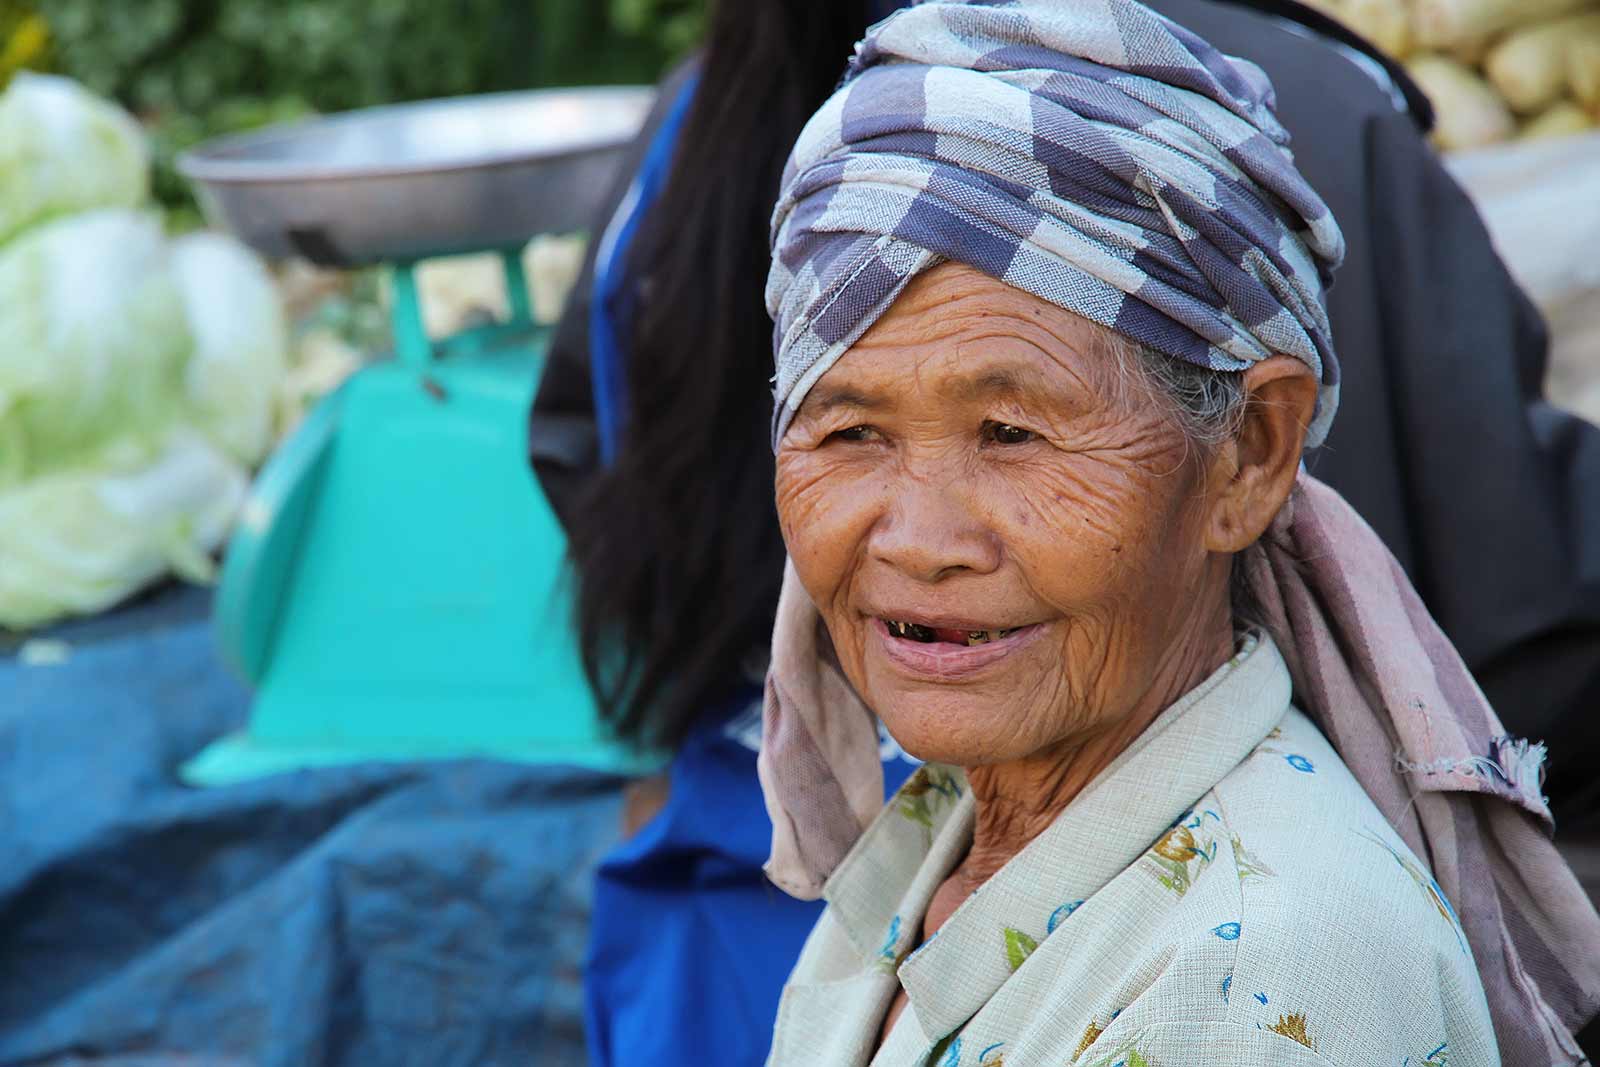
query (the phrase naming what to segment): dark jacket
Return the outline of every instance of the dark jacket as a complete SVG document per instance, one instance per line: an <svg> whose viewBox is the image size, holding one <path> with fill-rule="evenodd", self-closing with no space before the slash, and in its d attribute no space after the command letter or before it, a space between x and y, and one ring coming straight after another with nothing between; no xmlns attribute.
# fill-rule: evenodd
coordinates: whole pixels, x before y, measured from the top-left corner
<svg viewBox="0 0 1600 1067"><path fill-rule="evenodd" d="M1600 750L1600 430L1542 400L1548 338L1541 317L1505 270L1475 209L1422 138L1426 105L1396 106L1414 92L1400 73L1302 27L1317 17L1294 4L1258 0L1251 11L1213 0L1147 0L1224 51L1255 60L1273 80L1300 169L1328 203L1344 231L1349 251L1330 294L1330 311L1345 384L1329 441L1307 460L1309 468L1351 502L1394 552L1512 733L1545 740L1551 748L1549 788L1559 818L1600 828L1600 780L1588 768Z"/></svg>

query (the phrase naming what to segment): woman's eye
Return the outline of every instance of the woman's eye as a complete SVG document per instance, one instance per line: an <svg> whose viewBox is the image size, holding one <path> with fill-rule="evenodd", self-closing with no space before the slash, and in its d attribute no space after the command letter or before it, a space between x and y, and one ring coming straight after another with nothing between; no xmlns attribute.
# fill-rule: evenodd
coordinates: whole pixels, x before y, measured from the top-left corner
<svg viewBox="0 0 1600 1067"><path fill-rule="evenodd" d="M828 440L851 442L865 442L877 439L877 433L872 427L865 425L857 425L828 434Z"/></svg>
<svg viewBox="0 0 1600 1067"><path fill-rule="evenodd" d="M992 422L985 424L985 436L996 444L1009 445L1023 444L1033 440L1036 436L1032 431L1010 424Z"/></svg>

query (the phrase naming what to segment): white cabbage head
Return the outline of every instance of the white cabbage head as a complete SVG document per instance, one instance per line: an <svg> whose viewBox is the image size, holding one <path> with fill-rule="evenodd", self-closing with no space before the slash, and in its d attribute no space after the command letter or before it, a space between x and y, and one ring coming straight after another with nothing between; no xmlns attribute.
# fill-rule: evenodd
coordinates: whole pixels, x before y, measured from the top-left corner
<svg viewBox="0 0 1600 1067"><path fill-rule="evenodd" d="M215 571L211 556L225 538L248 490L246 472L197 432L179 428L155 442L114 443L83 466L58 470L0 492L0 626L17 629L34 627L70 614L90 614L106 609L170 571L195 581L209 580Z"/></svg>
<svg viewBox="0 0 1600 1067"><path fill-rule="evenodd" d="M33 229L0 248L0 486L63 464L113 438L154 431L170 423L180 404L184 365L192 346L182 301L170 270L167 244L156 216L120 210L101 210L58 220Z"/></svg>
<svg viewBox="0 0 1600 1067"><path fill-rule="evenodd" d="M171 245L171 263L194 345L184 373L184 393L192 422L237 461L254 466L272 445L277 399L287 368L287 327L279 293L267 271L255 254L234 238L215 233L196 233L179 238Z"/></svg>
<svg viewBox="0 0 1600 1067"><path fill-rule="evenodd" d="M103 207L136 207L147 200L149 188L149 153L144 134L134 118L116 104L96 96L69 78L19 71L0 95L0 243L24 229L50 217Z"/></svg>

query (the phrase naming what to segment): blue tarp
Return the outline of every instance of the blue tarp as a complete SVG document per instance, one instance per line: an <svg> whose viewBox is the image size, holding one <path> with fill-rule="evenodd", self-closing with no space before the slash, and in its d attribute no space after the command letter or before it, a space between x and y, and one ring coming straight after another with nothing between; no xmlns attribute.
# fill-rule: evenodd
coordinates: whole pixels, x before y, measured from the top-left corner
<svg viewBox="0 0 1600 1067"><path fill-rule="evenodd" d="M303 772L220 789L194 790L177 782L174 769L208 741L243 723L248 697L215 658L202 592L172 590L134 607L54 634L72 646L65 663L28 667L12 651L0 651L0 1065L147 1053L189 1053L263 1067L323 1065L523 1065L584 1063L581 978L595 863L618 838L620 782L585 771L480 761L356 766Z"/></svg>

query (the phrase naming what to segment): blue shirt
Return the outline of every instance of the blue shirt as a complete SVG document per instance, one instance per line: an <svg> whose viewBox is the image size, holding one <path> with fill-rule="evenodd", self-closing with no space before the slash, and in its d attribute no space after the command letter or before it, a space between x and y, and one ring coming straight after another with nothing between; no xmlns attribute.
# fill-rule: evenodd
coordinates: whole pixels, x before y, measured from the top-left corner
<svg viewBox="0 0 1600 1067"><path fill-rule="evenodd" d="M761 871L770 847L771 830L755 769L761 719L760 692L752 685L733 706L736 711L694 731L672 762L670 796L664 808L636 835L613 850L600 865L595 891L589 960L585 976L586 1015L591 1065L608 1067L647 1055L653 1065L702 1065L711 1057L720 1065L759 1065L766 1060L781 989L821 911L822 903L794 900L769 883ZM916 766L885 733L882 747L887 795L897 789Z"/></svg>

